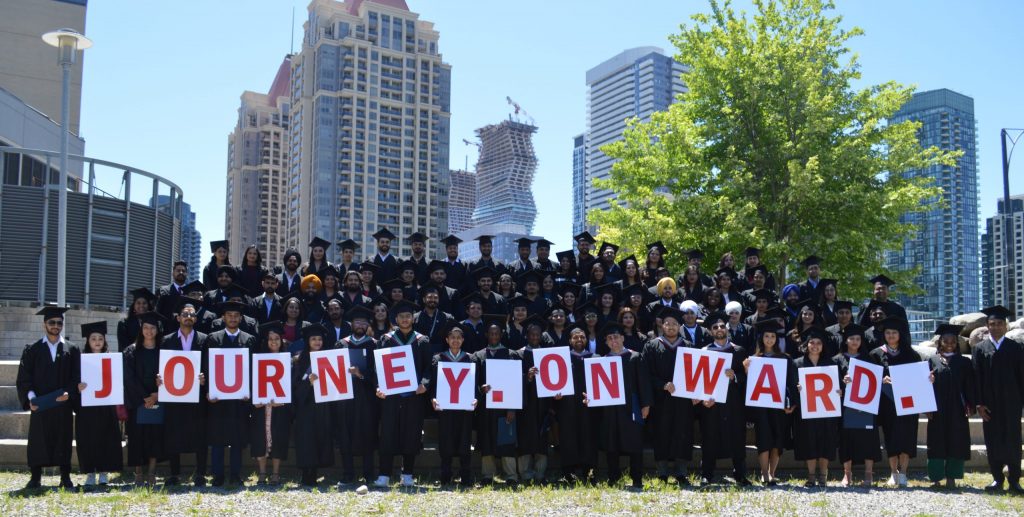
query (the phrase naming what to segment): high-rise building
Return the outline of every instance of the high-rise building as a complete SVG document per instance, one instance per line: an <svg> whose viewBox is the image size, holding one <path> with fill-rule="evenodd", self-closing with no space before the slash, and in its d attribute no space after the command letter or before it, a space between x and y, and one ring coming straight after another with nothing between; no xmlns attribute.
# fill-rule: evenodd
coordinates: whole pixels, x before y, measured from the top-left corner
<svg viewBox="0 0 1024 517"><path fill-rule="evenodd" d="M267 94L248 91L243 92L236 125L228 140L228 164L225 213L225 239L229 241L232 263L241 263L241 255L247 246L255 244L261 252L265 266L273 266L280 261L287 247L288 227L288 141L289 129L291 60L289 55L282 62Z"/></svg>
<svg viewBox="0 0 1024 517"><path fill-rule="evenodd" d="M454 234L473 227L472 217L476 206L476 173L465 170L451 170L448 205L449 209L448 216L449 233Z"/></svg>
<svg viewBox="0 0 1024 517"><path fill-rule="evenodd" d="M1002 305L1014 309L1016 317L1024 314L1024 194L1010 197L1010 211L1006 210L1005 200L1000 198L997 203L997 215L986 219L986 229L982 237L982 282L985 306ZM1006 277L1009 272L1006 250L1006 241L1007 229L1013 229L1008 233L1012 236L1010 244L1014 250L1012 300L1007 298Z"/></svg>
<svg viewBox="0 0 1024 517"><path fill-rule="evenodd" d="M196 215L191 209L190 204L181 202L181 230L179 236L178 256L176 260L181 260L186 262L188 266L188 282L201 280L201 275L204 264L202 257L203 246L201 234L196 227ZM157 195L157 209L163 213L172 214L172 198L168 195Z"/></svg>
<svg viewBox="0 0 1024 517"><path fill-rule="evenodd" d="M634 117L646 121L653 112L666 110L686 88L681 76L689 69L665 54L658 47L639 47L626 50L591 69L586 72L587 94L587 123L584 143L585 155L584 192L581 211L574 208L574 228L586 229L585 217L588 212L595 209L603 210L610 208L609 199L615 194L609 190L597 189L593 184L595 179L608 179L614 160L603 153L600 148L607 144L620 140L626 127L626 121ZM579 147L574 145L574 155Z"/></svg>
<svg viewBox="0 0 1024 517"><path fill-rule="evenodd" d="M403 257L411 253L406 236L418 231L428 234L435 250L448 231L450 66L444 62L438 48L439 35L431 22L420 20L418 14L410 11L404 0L313 0L309 5L301 51L292 58L291 89L292 112L289 142L289 244L303 248L314 235L335 243L350 237L361 245L364 254L374 250L373 233L385 226L399 237L391 252ZM336 260L338 249L328 251L329 259Z"/></svg>
<svg viewBox="0 0 1024 517"><path fill-rule="evenodd" d="M902 250L888 253L888 267L893 270L909 270L919 266L921 270L914 283L924 291L923 295L899 297L907 308L942 318L977 310L980 304L979 274L977 146L973 98L945 89L916 93L890 120L895 123L911 120L922 123L917 135L922 147L935 147L947 151L962 150L963 154L953 166L940 165L903 172L905 177L928 177L942 190L941 199L945 204L924 212L904 214L900 221L917 225L917 232L905 240Z"/></svg>
<svg viewBox="0 0 1024 517"><path fill-rule="evenodd" d="M473 213L473 227L508 225L513 231L528 234L532 232L537 212L532 192L532 182L538 163L532 143L532 134L538 130L535 126L510 119L497 124L487 125L475 131L481 142L476 171L476 207Z"/></svg>
<svg viewBox="0 0 1024 517"><path fill-rule="evenodd" d="M586 150L585 137L584 133L573 137L572 183L573 201L573 236L585 231L586 213L584 206L586 187L585 174Z"/></svg>
<svg viewBox="0 0 1024 517"><path fill-rule="evenodd" d="M0 0L0 50L0 86L40 112L59 123L61 119L62 87L62 70L58 63L58 50L44 42L40 37L45 33L62 28L70 28L85 34L87 0ZM73 135L79 135L84 54L80 51L74 64L71 68L70 87L69 128Z"/></svg>

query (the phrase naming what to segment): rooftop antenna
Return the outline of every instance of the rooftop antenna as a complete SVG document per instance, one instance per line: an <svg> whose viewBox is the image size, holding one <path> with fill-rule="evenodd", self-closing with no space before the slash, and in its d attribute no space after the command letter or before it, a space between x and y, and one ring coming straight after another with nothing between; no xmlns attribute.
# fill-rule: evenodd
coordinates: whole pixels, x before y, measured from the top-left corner
<svg viewBox="0 0 1024 517"><path fill-rule="evenodd" d="M292 10L291 30L290 45L290 54L294 56L294 37L295 15L295 8L293 5Z"/></svg>

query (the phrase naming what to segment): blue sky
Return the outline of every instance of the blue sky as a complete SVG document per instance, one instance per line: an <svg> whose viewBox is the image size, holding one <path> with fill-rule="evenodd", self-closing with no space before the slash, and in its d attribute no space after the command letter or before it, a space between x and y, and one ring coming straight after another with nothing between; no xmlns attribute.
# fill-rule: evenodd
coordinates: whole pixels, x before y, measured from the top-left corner
<svg viewBox="0 0 1024 517"><path fill-rule="evenodd" d="M130 165L167 177L182 187L195 212L205 242L223 237L227 136L235 125L240 94L246 89L266 93L278 66L290 47L292 6L296 12L295 48L301 44L301 24L307 14L307 0L238 0L155 2L104 0L89 3L86 32L96 45L86 52L83 90L82 129L87 155ZM510 113L504 97L512 96L536 119L535 147L540 164L533 187L539 212L535 232L556 242L557 249L568 247L571 239L571 138L586 129L585 71L626 48L653 44L675 54L667 39L695 12L708 10L704 0L617 1L581 0L496 2L475 0L408 0L410 8L441 31L440 50L452 69L451 167L475 163L475 149L461 143L478 127L504 119ZM1018 31L1024 16L1024 1L845 0L837 6L846 26L861 26L867 33L850 43L861 59L864 85L892 80L917 86L920 90L948 88L974 97L979 134L979 217L992 216L1002 191L998 129L1024 126L1024 77ZM1012 193L1023 193L1020 156L1012 168Z"/></svg>

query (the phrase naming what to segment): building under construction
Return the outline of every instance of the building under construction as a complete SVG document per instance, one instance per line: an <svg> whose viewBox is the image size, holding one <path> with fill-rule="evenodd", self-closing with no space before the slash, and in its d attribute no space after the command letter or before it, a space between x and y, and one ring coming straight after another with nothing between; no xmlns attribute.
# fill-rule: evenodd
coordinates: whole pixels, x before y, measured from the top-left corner
<svg viewBox="0 0 1024 517"><path fill-rule="evenodd" d="M511 118L498 124L484 126L476 131L481 143L476 173L477 204L473 214L474 227L497 225L510 225L509 230L527 234L532 232L537 212L531 188L538 163L532 143L532 136L537 130L536 126L515 121Z"/></svg>

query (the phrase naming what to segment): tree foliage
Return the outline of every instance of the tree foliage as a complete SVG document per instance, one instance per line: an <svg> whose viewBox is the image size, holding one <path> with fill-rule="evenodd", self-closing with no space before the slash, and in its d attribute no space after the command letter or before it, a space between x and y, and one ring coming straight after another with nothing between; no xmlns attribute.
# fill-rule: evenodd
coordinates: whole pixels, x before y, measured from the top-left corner
<svg viewBox="0 0 1024 517"><path fill-rule="evenodd" d="M683 78L689 90L666 111L653 114L648 122L630 121L622 140L602 147L602 151L617 160L608 179L595 181L596 186L613 190L617 195L611 210L590 212L590 222L599 226L601 237L642 254L646 243L661 239L670 250L669 263L675 272L685 263L684 250L695 247L706 251L710 270L727 250L737 253L737 267L742 267L742 250L749 244L763 249L762 261L780 265L775 277L787 278L787 265L813 253L824 258L823 274L839 279L848 290L841 295L867 294L866 273L885 272L907 286L914 273L885 271L883 251L897 249L914 228L899 221L901 214L929 209L940 200L941 190L930 185L928 178L904 178L903 172L940 164L953 165L957 154L919 146L916 122L889 123L890 118L911 96L913 89L891 82L855 90L852 83L861 77L856 55L846 45L863 31L857 28L844 30L831 2L819 0L755 0L753 17L711 0L711 12L693 16L694 23L670 38L677 51L676 59L690 67Z"/></svg>

